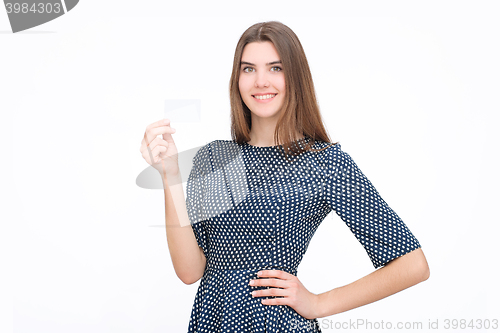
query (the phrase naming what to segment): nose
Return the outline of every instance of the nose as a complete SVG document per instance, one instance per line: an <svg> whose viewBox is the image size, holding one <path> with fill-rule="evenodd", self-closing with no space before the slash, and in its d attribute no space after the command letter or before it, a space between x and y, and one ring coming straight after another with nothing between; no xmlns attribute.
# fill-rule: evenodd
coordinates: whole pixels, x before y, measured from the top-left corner
<svg viewBox="0 0 500 333"><path fill-rule="evenodd" d="M262 71L256 74L255 86L256 88L263 87L268 87L269 85L269 81L266 73Z"/></svg>

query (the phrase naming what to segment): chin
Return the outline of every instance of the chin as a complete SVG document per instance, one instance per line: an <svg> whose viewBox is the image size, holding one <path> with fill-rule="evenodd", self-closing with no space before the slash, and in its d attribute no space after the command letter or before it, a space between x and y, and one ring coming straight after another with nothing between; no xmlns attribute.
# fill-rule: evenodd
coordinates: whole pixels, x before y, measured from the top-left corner
<svg viewBox="0 0 500 333"><path fill-rule="evenodd" d="M270 118L277 117L279 113L279 111L277 110L275 111L266 112L264 111L251 111L254 115L260 118Z"/></svg>

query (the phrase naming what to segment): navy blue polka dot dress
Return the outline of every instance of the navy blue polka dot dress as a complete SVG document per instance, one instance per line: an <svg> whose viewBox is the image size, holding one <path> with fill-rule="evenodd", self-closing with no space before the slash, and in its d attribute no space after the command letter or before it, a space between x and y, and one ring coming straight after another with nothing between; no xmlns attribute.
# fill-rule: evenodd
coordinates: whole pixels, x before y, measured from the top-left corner
<svg viewBox="0 0 500 333"><path fill-rule="evenodd" d="M188 331L193 333L266 332L322 332L317 319L306 319L287 305L263 305L260 300L273 297L253 297L250 292L271 287L265 286L250 287L249 280L257 278L257 271L265 269L278 269L297 276L297 269L317 228L333 209L346 224L366 251L375 268L381 267L390 261L420 247L419 242L399 217L386 203L347 153L341 150L341 145L315 141L312 148L327 148L320 152L307 151L297 156L289 156L288 162L284 155L283 146L261 147L224 140L215 140L200 148L194 158L187 185L186 205L194 234L207 259L207 264L194 300ZM304 147L312 138L306 137L291 143Z"/></svg>

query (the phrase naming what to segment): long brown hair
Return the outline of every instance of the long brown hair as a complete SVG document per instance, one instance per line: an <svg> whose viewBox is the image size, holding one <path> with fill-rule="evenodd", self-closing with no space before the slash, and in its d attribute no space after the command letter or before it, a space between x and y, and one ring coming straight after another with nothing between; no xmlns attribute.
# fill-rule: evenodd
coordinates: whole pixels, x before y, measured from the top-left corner
<svg viewBox="0 0 500 333"><path fill-rule="evenodd" d="M277 123L274 135L275 142L280 143L283 137L285 142L283 145L288 159L288 154L297 155L307 150L320 151L328 148L316 149L311 148L316 140L327 142L331 141L324 127L316 97L312 77L304 51L298 38L289 27L278 21L268 21L254 24L245 31L240 38L236 47L231 78L229 87L231 108L231 138L239 144L250 141L249 133L251 128L251 112L242 100L239 88L239 81L243 49L248 43L269 41L275 46L281 61L285 76L285 83L286 89L284 102L279 112L280 116ZM297 151L291 143L295 141L296 131L311 138L305 148L299 147Z"/></svg>

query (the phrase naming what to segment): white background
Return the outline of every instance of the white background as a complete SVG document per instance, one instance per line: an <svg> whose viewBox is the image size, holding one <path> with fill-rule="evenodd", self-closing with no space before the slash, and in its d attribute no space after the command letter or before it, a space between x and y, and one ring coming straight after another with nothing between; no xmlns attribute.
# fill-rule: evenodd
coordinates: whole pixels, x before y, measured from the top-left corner
<svg viewBox="0 0 500 333"><path fill-rule="evenodd" d="M19 332L186 332L198 283L186 286L175 276L165 237L163 191L138 188L135 178L148 166L138 151L146 125L162 118L166 99L201 99L201 123L172 123L178 132L173 136L180 152L218 139L230 139L228 87L235 47L241 34L254 23L278 19L296 32L308 57L325 125L333 140L339 142L419 240L430 266L430 279L391 297L326 319L339 323L363 319L373 322L422 322L425 332L430 319L444 329L445 319L500 319L498 277L498 122L500 81L499 6L497 1L340 1L327 5L314 1L259 2L81 1L73 10L58 19L20 33L12 34L6 12L0 9L0 99L3 164L2 190L7 197L2 206L2 312L6 330ZM364 250L334 212L321 224L299 268L298 277L310 292L319 293L350 283L374 270ZM332 325L322 327L325 332L336 331Z"/></svg>

